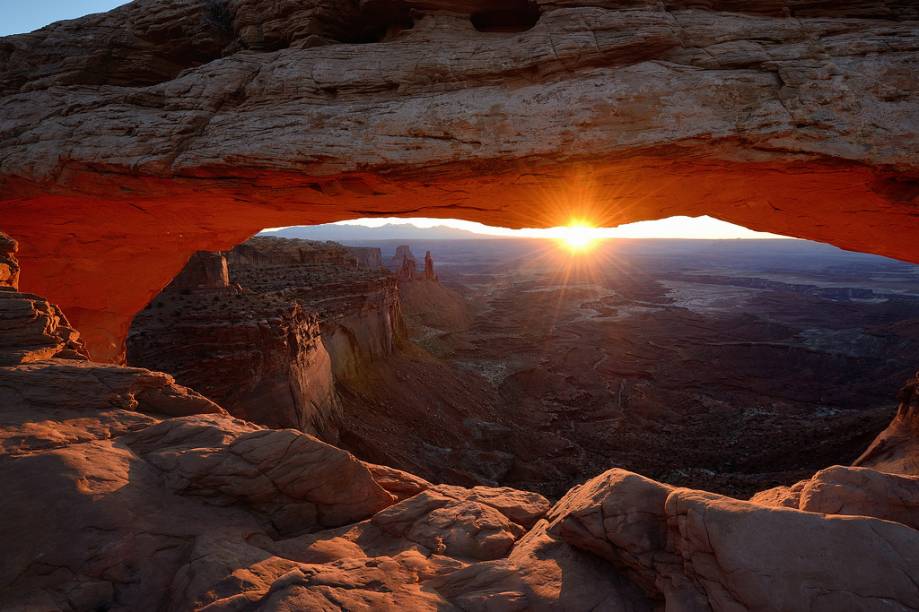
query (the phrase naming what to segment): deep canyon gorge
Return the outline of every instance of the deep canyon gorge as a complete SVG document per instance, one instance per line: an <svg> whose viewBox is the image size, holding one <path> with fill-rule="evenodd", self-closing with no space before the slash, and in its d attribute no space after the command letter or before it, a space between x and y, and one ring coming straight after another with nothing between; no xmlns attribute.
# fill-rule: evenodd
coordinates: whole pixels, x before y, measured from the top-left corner
<svg viewBox="0 0 919 612"><path fill-rule="evenodd" d="M112 10L0 39L0 510L0 610L919 610L919 385L916 360L919 242L919 8L910 0L354 0L136 0ZM265 228L379 216L450 217L512 228L554 226L582 217L601 227L672 216L705 214L753 228L902 260L882 259L800 241L768 246L612 242L587 255L552 261L531 241L341 244L252 235Z"/></svg>

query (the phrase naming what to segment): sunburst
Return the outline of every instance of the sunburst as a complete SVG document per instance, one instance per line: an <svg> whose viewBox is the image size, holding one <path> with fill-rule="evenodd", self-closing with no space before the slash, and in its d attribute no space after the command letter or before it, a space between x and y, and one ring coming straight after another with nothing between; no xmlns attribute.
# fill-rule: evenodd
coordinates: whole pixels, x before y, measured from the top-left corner
<svg viewBox="0 0 919 612"><path fill-rule="evenodd" d="M588 222L581 220L572 220L567 226L555 228L556 237L560 244L569 251L574 254L584 253L593 250L601 239L596 227Z"/></svg>

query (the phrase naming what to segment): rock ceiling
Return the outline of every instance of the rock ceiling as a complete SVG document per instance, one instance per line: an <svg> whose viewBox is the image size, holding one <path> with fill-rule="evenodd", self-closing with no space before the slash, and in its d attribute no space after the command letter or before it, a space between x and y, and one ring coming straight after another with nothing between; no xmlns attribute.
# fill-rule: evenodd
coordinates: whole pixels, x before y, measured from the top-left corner
<svg viewBox="0 0 919 612"><path fill-rule="evenodd" d="M515 227L559 224L575 213L605 225L683 214L706 214L757 229L822 241L919 262L919 10L910 0L765 1L521 0L364 0L360 2L223 0L140 0L107 13L52 25L37 32L0 39L0 207L3 229L21 242L22 286L62 305L98 359L118 359L130 318L177 272L195 249L226 249L266 226L315 223L372 215L445 216Z"/></svg>

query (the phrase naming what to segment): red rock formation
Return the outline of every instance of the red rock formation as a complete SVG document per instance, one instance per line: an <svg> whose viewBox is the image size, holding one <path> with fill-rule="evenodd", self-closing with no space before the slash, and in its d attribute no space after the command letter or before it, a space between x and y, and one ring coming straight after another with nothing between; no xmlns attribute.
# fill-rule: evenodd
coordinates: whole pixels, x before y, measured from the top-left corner
<svg viewBox="0 0 919 612"><path fill-rule="evenodd" d="M16 363L14 342L0 341L0 464L0 510L4 517L4 554L0 560L0 607L7 609L225 609L245 606L298 609L350 608L434 610L555 609L739 609L768 605L790 610L867 610L879 602L895 610L919 608L919 588L911 575L919 560L919 531L915 530L916 480L862 468L825 470L794 494L794 504L812 511L740 501L699 491L674 488L616 469L575 487L553 507L540 495L504 488L439 486L386 467L365 464L345 452L295 430L270 430L233 418L212 402L161 373L70 358ZM17 333L18 325L0 326L0 338Z"/></svg>
<svg viewBox="0 0 919 612"><path fill-rule="evenodd" d="M408 258L407 256L403 256L402 263L397 275L398 280L401 282L416 280L417 270L417 264L414 258Z"/></svg>
<svg viewBox="0 0 919 612"><path fill-rule="evenodd" d="M396 272L399 272L406 268L407 262L417 265L416 259L409 245L399 245L390 261L390 269Z"/></svg>
<svg viewBox="0 0 919 612"><path fill-rule="evenodd" d="M878 435L869 447L852 465L868 467L887 472L919 475L919 372L915 377L906 383L898 395L899 404L896 415L888 427Z"/></svg>
<svg viewBox="0 0 919 612"><path fill-rule="evenodd" d="M434 271L433 259L430 251L427 251L425 255L424 279L428 281L436 281L438 280L437 276Z"/></svg>
<svg viewBox="0 0 919 612"><path fill-rule="evenodd" d="M458 217L509 227L556 225L584 215L602 226L678 214L706 214L759 229L917 261L917 86L912 61L919 44L914 3L904 0L861 0L818 4L784 0L757 3L711 2L701 11L694 3L548 1L501 7L479 2L373 2L354 6L318 0L303 3L195 0L178 7L163 0L143 0L111 12L56 24L35 33L5 38L0 51L3 134L0 138L0 194L5 230L19 238L29 271L23 285L62 304L99 358L118 359L131 317L178 272L191 252L226 250L265 226L326 222L375 214Z"/></svg>
<svg viewBox="0 0 919 612"><path fill-rule="evenodd" d="M334 423L339 409L332 376L331 360L321 339L319 321L315 314L306 312L295 302L281 302L262 295L255 295L233 288L221 292L210 289L188 290L174 283L136 317L127 344L128 364L169 372L181 383L199 390L220 403L233 415L268 427L293 428L335 440Z"/></svg>
<svg viewBox="0 0 919 612"><path fill-rule="evenodd" d="M366 269L377 270L383 268L382 256L379 248L373 247L361 247L345 246L346 251L354 256L357 261L358 266Z"/></svg>
<svg viewBox="0 0 919 612"><path fill-rule="evenodd" d="M241 244L228 253L231 280L254 293L287 303L297 300L306 310L318 312L323 343L331 356L333 373L338 380L357 377L364 365L389 355L405 333L396 279L379 268L363 269L349 249L333 242L258 237Z"/></svg>
<svg viewBox="0 0 919 612"><path fill-rule="evenodd" d="M86 350L78 332L73 328L59 308L38 296L17 291L18 287L19 266L16 256L17 242L0 232L0 327L4 332L0 337L0 364L21 364L56 357L83 359L87 357Z"/></svg>
<svg viewBox="0 0 919 612"><path fill-rule="evenodd" d="M221 253L212 253L199 251L192 255L187 264L171 283L171 287L175 290L193 290L224 289L229 286L229 278L226 257Z"/></svg>
<svg viewBox="0 0 919 612"><path fill-rule="evenodd" d="M335 442L340 408L334 381L360 376L364 366L389 354L402 331L400 305L393 279L378 266L365 269L352 250L337 244L259 237L241 244L227 254L197 253L175 280L135 318L127 343L129 364L172 373L180 383L196 388L226 407L234 415L269 427L292 427ZM377 249L367 249L369 264ZM235 284L229 288L227 275L231 274Z"/></svg>
<svg viewBox="0 0 919 612"><path fill-rule="evenodd" d="M18 243L10 237L0 231L0 288L5 288L18 289L19 273L19 265L16 255L18 248Z"/></svg>

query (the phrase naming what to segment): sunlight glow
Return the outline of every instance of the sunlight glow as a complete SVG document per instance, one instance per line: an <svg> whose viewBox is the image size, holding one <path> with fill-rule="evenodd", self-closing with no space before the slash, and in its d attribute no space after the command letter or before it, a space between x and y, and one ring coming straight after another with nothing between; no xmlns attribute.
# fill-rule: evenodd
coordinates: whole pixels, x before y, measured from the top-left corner
<svg viewBox="0 0 919 612"><path fill-rule="evenodd" d="M676 216L664 219L630 223L612 227L596 227L591 223L591 233L595 239L619 238L712 239L775 239L788 237L752 230L707 216L697 217ZM418 228L446 227L471 232L472 236L481 236L560 239L562 233L569 231L566 227L558 227L513 229L489 226L480 223L454 219L434 218L419 218L378 217L355 219L337 222L332 225L350 225L375 228L387 226L411 225ZM265 228L265 233L285 228Z"/></svg>
<svg viewBox="0 0 919 612"><path fill-rule="evenodd" d="M597 228L586 222L581 220L573 219L567 226L556 228L552 228L558 235L558 242L573 254L585 253L593 249L602 238Z"/></svg>

